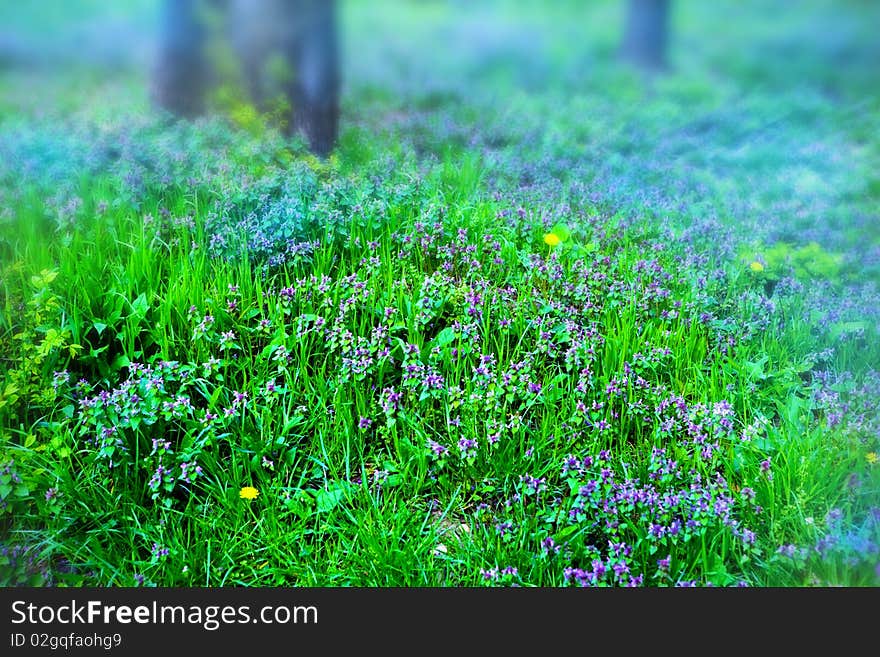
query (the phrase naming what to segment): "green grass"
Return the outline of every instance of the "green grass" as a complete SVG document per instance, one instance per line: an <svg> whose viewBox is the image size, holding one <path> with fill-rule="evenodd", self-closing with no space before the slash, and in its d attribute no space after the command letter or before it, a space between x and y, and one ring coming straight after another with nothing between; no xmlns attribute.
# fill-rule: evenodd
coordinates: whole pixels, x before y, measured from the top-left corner
<svg viewBox="0 0 880 657"><path fill-rule="evenodd" d="M379 73L349 88L341 146L321 163L269 128L237 127L221 117L194 125L172 125L149 116L131 71L101 86L91 105L69 84L43 88L54 108L46 117L16 97L14 70L0 80L11 113L0 122L0 197L6 208L0 216L0 525L4 532L0 579L11 584L210 586L303 586L642 585L876 586L880 527L880 422L874 250L877 190L866 179L878 153L875 100L860 68L833 80L845 100L829 102L807 89L779 90L786 63L777 61L759 75L749 54L732 57L716 80L712 44L696 37L702 10L681 11L682 39L704 53L662 79L647 83L608 60L610 45L601 39L577 49L555 13L506 5L501 33L517 34L530 17L553 44L537 39L530 65L500 45L481 64L430 54L417 40L425 18L455 30L447 8L405 4L395 17L413 28L370 50L351 26L369 23L356 4L345 10L352 48L364 46L364 62L390 48L410 52L412 69L436 62L439 91ZM800 169L784 147L810 138L823 142ZM749 5L733 30L759 36L760 11ZM818 2L804 19L788 16L795 33L827 15ZM854 165L824 157L822 148L845 151L858 141ZM596 64L585 79L565 67L571 54ZM768 86L741 103L736 90L757 79ZM863 37L845 12L836 27ZM253 501L238 496L247 485L260 491Z"/></svg>

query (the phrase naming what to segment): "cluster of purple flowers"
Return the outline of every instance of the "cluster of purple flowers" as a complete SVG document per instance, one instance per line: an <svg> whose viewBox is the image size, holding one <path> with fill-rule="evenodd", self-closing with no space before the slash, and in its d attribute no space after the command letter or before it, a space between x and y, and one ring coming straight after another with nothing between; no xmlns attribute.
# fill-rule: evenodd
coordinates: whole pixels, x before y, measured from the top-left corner
<svg viewBox="0 0 880 657"><path fill-rule="evenodd" d="M178 450L170 436L180 433L200 434L203 424L217 418L205 410L199 411L191 396L191 389L197 383L195 373L200 370L210 372L210 364L196 366L161 360L155 364L129 363L128 378L112 389L96 392L87 385L80 385L79 413L76 418L80 433L96 467L106 467L109 471L149 468L148 488L155 497L173 492L178 481L191 485L203 472L197 461L200 449L198 440L185 450ZM139 432L154 426L163 430L160 434L153 433L147 458L134 462L135 442L139 440ZM247 397L241 393L234 393L233 406L243 404Z"/></svg>

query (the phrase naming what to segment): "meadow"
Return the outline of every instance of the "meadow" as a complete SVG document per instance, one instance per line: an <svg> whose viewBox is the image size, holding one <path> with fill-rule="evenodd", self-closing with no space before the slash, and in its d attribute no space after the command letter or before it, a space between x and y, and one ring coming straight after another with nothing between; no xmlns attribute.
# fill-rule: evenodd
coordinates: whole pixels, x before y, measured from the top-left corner
<svg viewBox="0 0 880 657"><path fill-rule="evenodd" d="M87 58L65 64L48 48L42 63L0 69L0 583L36 586L796 586L880 586L880 109L878 7L862 1L676 3L670 70L646 77L616 60L622 2L489 2L478 4L387 1L380 12L361 2L344 2L345 89L340 142L330 158L319 160L234 93L217 93L212 117L180 122L151 110L143 68L107 45L115 66ZM98 13L100 4L80 1L55 18L6 7L0 23L63 48L67 18ZM141 0L117 4L111 25L137 24L152 6Z"/></svg>

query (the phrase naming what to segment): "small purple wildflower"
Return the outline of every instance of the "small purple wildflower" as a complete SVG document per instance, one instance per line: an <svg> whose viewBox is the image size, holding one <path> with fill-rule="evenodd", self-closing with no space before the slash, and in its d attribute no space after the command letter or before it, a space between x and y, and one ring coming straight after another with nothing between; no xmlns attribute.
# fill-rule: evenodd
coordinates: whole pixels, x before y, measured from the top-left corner
<svg viewBox="0 0 880 657"><path fill-rule="evenodd" d="M440 457L444 456L448 451L447 447L431 439L428 439L428 445L429 449L433 452L435 456Z"/></svg>

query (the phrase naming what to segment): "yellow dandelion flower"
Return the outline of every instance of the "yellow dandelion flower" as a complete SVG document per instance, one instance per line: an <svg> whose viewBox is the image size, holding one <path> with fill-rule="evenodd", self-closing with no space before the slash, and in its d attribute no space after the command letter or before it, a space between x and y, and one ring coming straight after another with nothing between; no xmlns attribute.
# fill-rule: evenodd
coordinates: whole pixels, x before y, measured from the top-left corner
<svg viewBox="0 0 880 657"><path fill-rule="evenodd" d="M750 270L754 272L760 272L764 270L764 268L763 264L757 261L753 261L749 266Z"/></svg>
<svg viewBox="0 0 880 657"><path fill-rule="evenodd" d="M546 233L543 239L545 243L551 247L551 248L559 245L561 241L560 237L554 233Z"/></svg>
<svg viewBox="0 0 880 657"><path fill-rule="evenodd" d="M872 465L876 464L878 460L878 456L876 452L868 452L865 456L867 462Z"/></svg>
<svg viewBox="0 0 880 657"><path fill-rule="evenodd" d="M244 499L253 500L259 495L259 491L256 488L249 486L241 488L239 494L240 498Z"/></svg>

